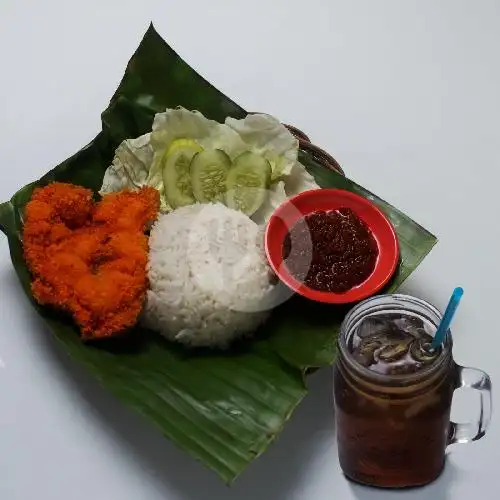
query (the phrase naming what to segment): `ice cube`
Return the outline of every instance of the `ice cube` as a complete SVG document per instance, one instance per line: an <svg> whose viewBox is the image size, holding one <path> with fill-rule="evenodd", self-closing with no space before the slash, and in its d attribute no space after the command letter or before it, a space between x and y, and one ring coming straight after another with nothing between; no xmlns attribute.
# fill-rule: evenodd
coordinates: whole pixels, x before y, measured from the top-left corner
<svg viewBox="0 0 500 500"><path fill-rule="evenodd" d="M378 316L370 316L364 319L358 327L356 332L358 336L362 339L378 335L378 334L390 331L391 329L391 315L380 315Z"/></svg>
<svg viewBox="0 0 500 500"><path fill-rule="evenodd" d="M374 362L374 358L372 354L372 356L361 353L353 353L353 358L356 362L362 366L366 367L370 367Z"/></svg>
<svg viewBox="0 0 500 500"><path fill-rule="evenodd" d="M410 349L410 354L413 359L418 362L424 364L430 364L438 357L440 353L440 349L431 350L430 345L427 341L427 339L419 339L412 342Z"/></svg>
<svg viewBox="0 0 500 500"><path fill-rule="evenodd" d="M378 337L373 338L366 338L362 340L353 352L353 356L356 361L363 366L367 367L371 365L375 362L375 351L383 345L381 341Z"/></svg>
<svg viewBox="0 0 500 500"><path fill-rule="evenodd" d="M393 320L395 326L399 330L411 335L416 338L421 338L425 331L424 323L422 319L418 317L405 315L402 315L398 318Z"/></svg>
<svg viewBox="0 0 500 500"><path fill-rule="evenodd" d="M405 339L400 341L394 342L382 348L378 353L378 357L381 361L390 362L398 360L408 353L411 341L410 339Z"/></svg>

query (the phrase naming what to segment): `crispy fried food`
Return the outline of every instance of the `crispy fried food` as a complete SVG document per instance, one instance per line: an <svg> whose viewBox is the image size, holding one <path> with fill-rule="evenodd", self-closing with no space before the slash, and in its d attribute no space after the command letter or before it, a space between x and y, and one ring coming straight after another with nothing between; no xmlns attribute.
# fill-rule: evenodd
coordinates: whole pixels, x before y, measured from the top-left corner
<svg viewBox="0 0 500 500"><path fill-rule="evenodd" d="M35 272L38 265L45 257L47 249L50 245L63 241L72 235L73 229L86 225L91 219L93 208L92 191L81 187L63 183L54 183L42 188L36 188L33 193L31 199L26 206L24 214L25 221L23 229L24 255L30 269Z"/></svg>
<svg viewBox="0 0 500 500"><path fill-rule="evenodd" d="M148 240L144 232L157 215L159 207L159 193L154 188L146 187L138 191L126 191L105 195L99 203L93 204L91 191L81 187L63 183L54 183L36 190L26 206L23 241L25 259L33 275L32 289L34 296L39 303L56 307L71 314L80 328L84 339L109 337L124 331L135 323L141 311L147 287L147 273Z"/></svg>
<svg viewBox="0 0 500 500"><path fill-rule="evenodd" d="M159 194L157 190L151 187L144 187L140 190L141 195L137 197L137 192L131 191L123 191L106 194L101 201L96 205L93 217L94 223L102 223L113 226L117 231L129 229L143 232L146 227L157 218Z"/></svg>

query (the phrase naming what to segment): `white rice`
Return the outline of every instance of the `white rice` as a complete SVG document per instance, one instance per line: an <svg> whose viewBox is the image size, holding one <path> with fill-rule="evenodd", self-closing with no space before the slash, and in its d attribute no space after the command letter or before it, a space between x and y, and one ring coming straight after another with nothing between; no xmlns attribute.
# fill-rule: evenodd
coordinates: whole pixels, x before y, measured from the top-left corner
<svg viewBox="0 0 500 500"><path fill-rule="evenodd" d="M170 213L161 215L151 230L148 275L150 283L144 315L144 323L150 328L157 331L170 340L193 346L211 346L226 347L232 340L252 333L267 318L269 308L266 304L266 299L272 291L271 276L264 253L262 229L245 215L220 204L198 204L180 208Z"/></svg>

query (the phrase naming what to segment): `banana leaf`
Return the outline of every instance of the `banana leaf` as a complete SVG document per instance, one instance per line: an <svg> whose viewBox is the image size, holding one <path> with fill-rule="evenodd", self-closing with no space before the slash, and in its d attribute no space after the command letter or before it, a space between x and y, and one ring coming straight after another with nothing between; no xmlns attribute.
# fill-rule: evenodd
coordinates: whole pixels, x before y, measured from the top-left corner
<svg viewBox="0 0 500 500"><path fill-rule="evenodd" d="M48 323L55 337L73 360L82 364L110 391L124 403L142 414L179 447L218 473L225 482L230 483L274 440L306 393L306 376L309 371L333 364L336 353L336 337L347 308L316 304L296 296L279 307L253 341L239 346L226 353L187 351L145 330L140 333L141 343L88 346L80 342L76 328L71 321L37 305L30 292L30 276L22 256L23 209L34 187L54 181L67 181L97 190L118 144L125 138L136 137L150 130L155 113L176 105L199 110L207 117L223 122L228 115L239 119L247 115L244 110L202 78L168 46L151 25L128 64L123 78L102 116L102 128L93 141L38 180L20 189L10 200L0 205L0 227L8 238L12 262L24 290L41 317ZM437 241L435 237L398 210L362 187L316 163L306 152L301 151L301 160L322 187L337 187L356 192L374 201L391 219L399 237L401 257L397 271L387 290L395 290L418 265Z"/></svg>

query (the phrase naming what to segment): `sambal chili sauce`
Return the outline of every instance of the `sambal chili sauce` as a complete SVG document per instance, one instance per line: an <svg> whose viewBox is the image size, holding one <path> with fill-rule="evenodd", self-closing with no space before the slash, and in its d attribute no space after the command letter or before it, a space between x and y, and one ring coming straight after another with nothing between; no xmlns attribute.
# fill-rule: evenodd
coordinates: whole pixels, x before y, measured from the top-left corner
<svg viewBox="0 0 500 500"><path fill-rule="evenodd" d="M378 254L378 247L375 239L364 222L350 208L341 208L336 210L326 211L319 211L306 216L297 222L285 237L282 249L283 258L290 273L297 279L313 289L337 293L343 293L365 281L374 270Z"/></svg>

